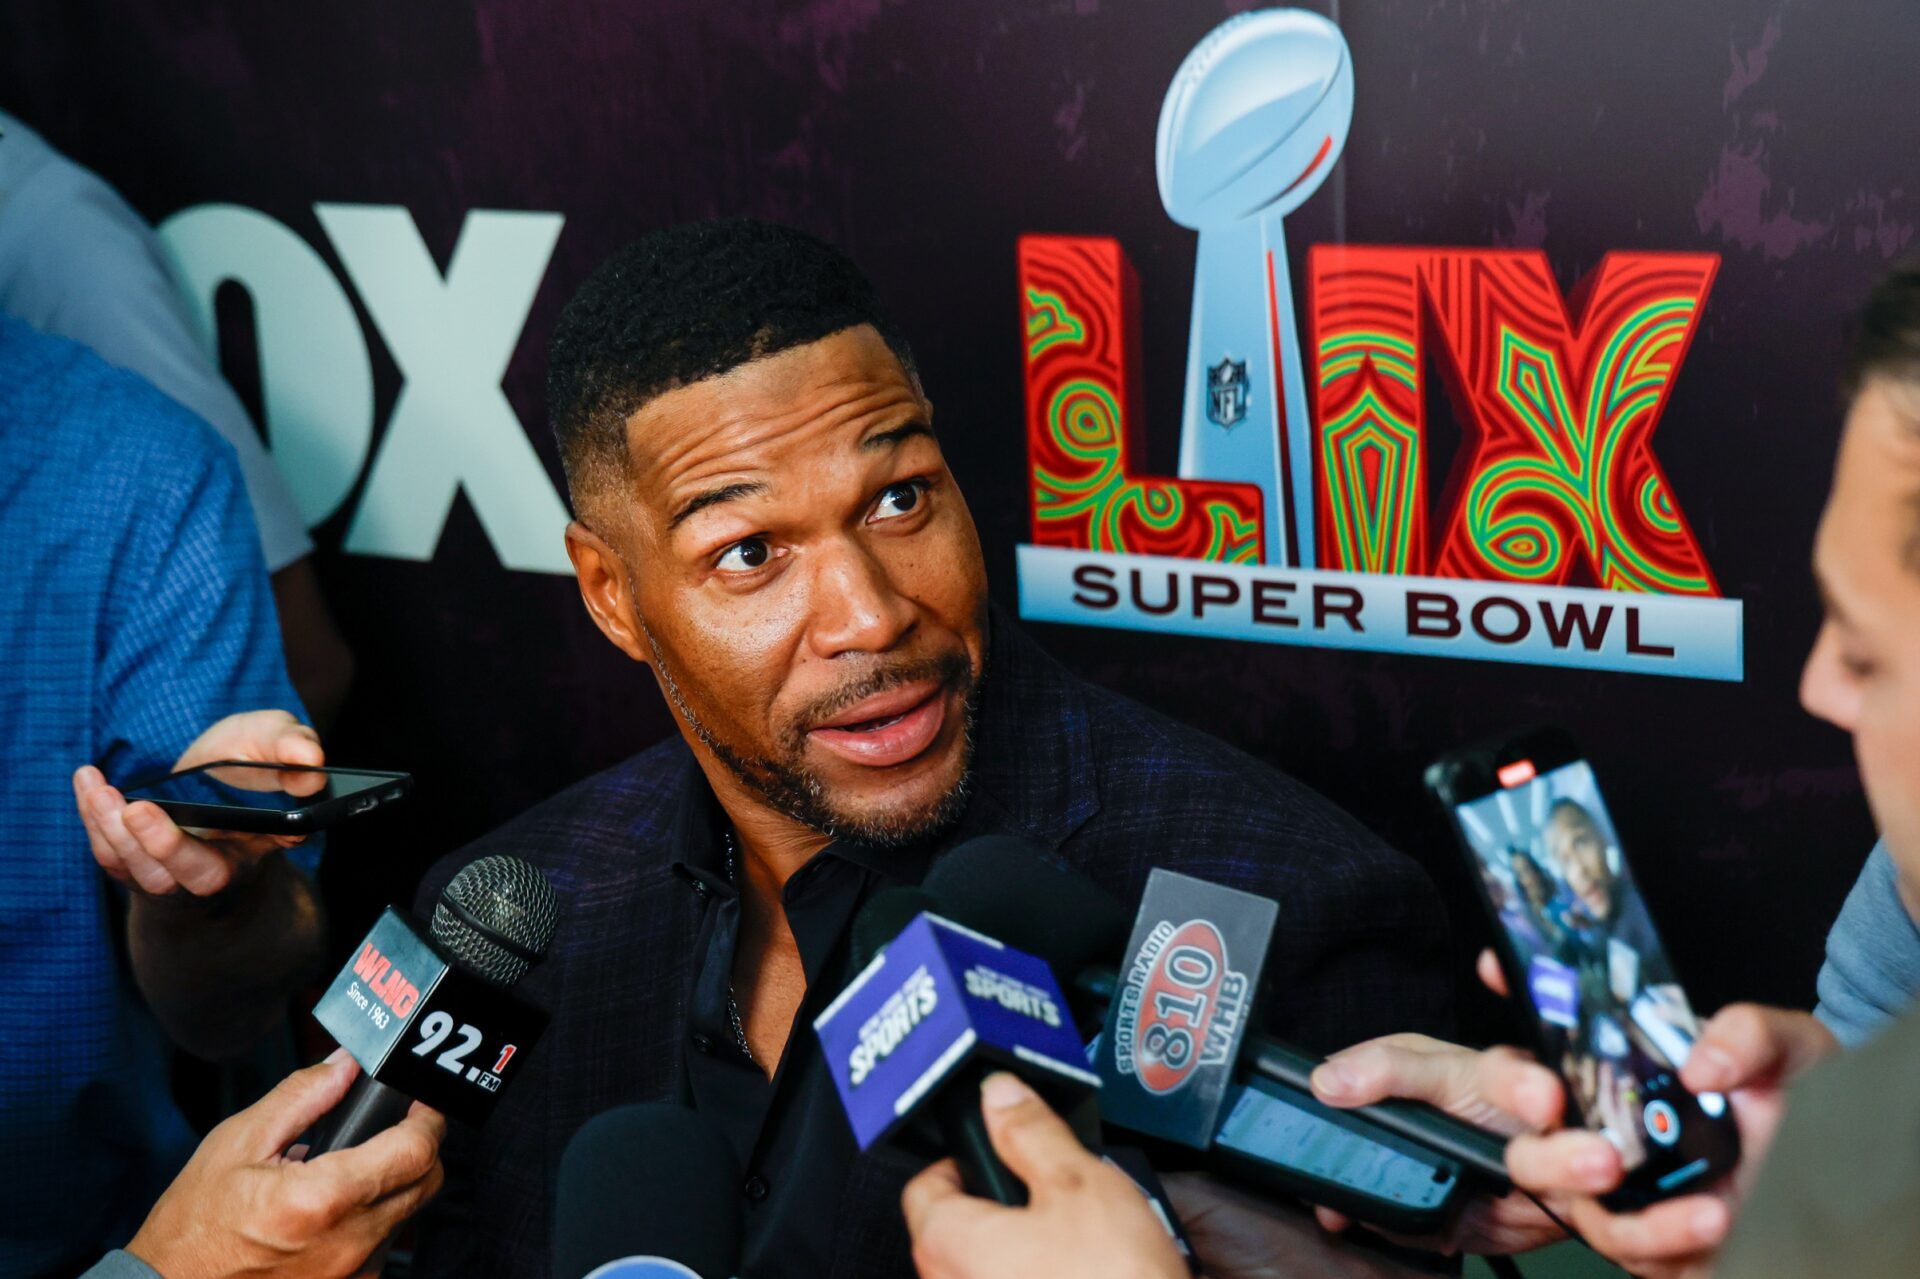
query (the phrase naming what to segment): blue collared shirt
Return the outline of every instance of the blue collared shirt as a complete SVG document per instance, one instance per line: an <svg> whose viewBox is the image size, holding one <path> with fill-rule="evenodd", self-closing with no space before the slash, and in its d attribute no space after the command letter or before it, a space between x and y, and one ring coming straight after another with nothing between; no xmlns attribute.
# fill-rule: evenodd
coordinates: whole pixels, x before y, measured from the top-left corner
<svg viewBox="0 0 1920 1279"><path fill-rule="evenodd" d="M210 334L204 346L167 264L167 254L154 230L103 179L62 155L22 123L0 111L0 310L42 331L75 339L110 364L131 370L210 424L236 451L268 569L275 572L314 551L297 504L237 395L220 375L210 354Z"/></svg>
<svg viewBox="0 0 1920 1279"><path fill-rule="evenodd" d="M1908 913L1900 897L1896 867L1883 842L1875 846L1828 937L1825 961L1818 978L1819 1004L1815 1013L1847 1048L1859 1048L1920 999L1920 924Z"/></svg>
<svg viewBox="0 0 1920 1279"><path fill-rule="evenodd" d="M194 1142L170 1098L165 1042L140 1003L121 957L123 926L109 883L96 866L75 806L69 775L80 763L93 762L116 784L164 770L207 725L233 711L278 707L305 717L286 675L269 583L233 451L196 417L131 374L109 366L80 346L0 317L0 986L0 1166L8 1169L5 1213L0 1214L0 1275L29 1275L91 1260L129 1235Z"/></svg>

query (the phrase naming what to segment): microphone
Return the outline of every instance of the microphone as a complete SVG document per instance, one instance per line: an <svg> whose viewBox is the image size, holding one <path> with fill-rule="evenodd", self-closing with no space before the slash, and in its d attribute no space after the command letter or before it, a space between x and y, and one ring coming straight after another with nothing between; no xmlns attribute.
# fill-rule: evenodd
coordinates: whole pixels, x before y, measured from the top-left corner
<svg viewBox="0 0 1920 1279"><path fill-rule="evenodd" d="M853 967L856 972L862 971L884 952L887 947L920 913L937 912L934 898L918 887L897 886L878 891L862 906L855 918L850 932Z"/></svg>
<svg viewBox="0 0 1920 1279"><path fill-rule="evenodd" d="M474 1125L482 1122L546 1025L547 1014L510 994L510 988L544 957L558 920L554 889L537 867L509 855L480 857L457 873L442 893L425 934L415 919L392 907L386 909L313 1010L316 1018L363 1068L345 1099L317 1124L308 1147L311 1155L352 1146L401 1121L415 1098Z"/></svg>
<svg viewBox="0 0 1920 1279"><path fill-rule="evenodd" d="M561 1159L554 1201L554 1279L721 1279L735 1273L742 1231L740 1197L741 1167L727 1139L710 1120L687 1107L660 1102L617 1107L588 1120L569 1141Z"/></svg>
<svg viewBox="0 0 1920 1279"><path fill-rule="evenodd" d="M1094 1055L1105 1085L1099 1097L1104 1120L1209 1154L1209 1161L1230 1175L1303 1194L1308 1185L1321 1202L1390 1228L1444 1210L1457 1164L1499 1192L1505 1190L1504 1139L1419 1102L1393 1100L1342 1112L1314 1100L1308 1078L1321 1059L1254 1030L1249 1020L1277 905L1266 899L1155 869L1135 919L1096 883L1019 840L1001 837L964 844L934 863L923 886L949 918L1026 946L1055 964L1083 1008L1105 1023ZM1128 956L1124 978L1108 961L1115 953ZM1420 1166L1393 1157L1412 1154Z"/></svg>
<svg viewBox="0 0 1920 1279"><path fill-rule="evenodd" d="M831 1073L861 1150L911 1125L935 1128L943 1148L954 1155L968 1192L1009 1205L1027 1202L1026 1188L993 1151L980 1110L979 1084L992 1069L1007 1069L1023 1076L1057 1110L1069 1112L1099 1086L1098 1076L1086 1068L1085 1050L1068 1017L1067 999L1044 962L924 910L926 895L912 889L888 889L874 895L854 921L854 958L867 960L856 978L813 1022Z"/></svg>

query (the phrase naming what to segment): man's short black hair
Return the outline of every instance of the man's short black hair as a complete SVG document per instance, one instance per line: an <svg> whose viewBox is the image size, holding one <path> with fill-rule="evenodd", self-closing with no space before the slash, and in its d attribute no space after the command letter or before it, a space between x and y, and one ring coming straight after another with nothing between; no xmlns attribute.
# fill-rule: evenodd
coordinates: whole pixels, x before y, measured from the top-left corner
<svg viewBox="0 0 1920 1279"><path fill-rule="evenodd" d="M656 230L615 252L597 267L564 307L549 347L548 407L576 512L586 491L627 474L626 420L647 402L664 393L861 324L875 327L912 376L914 368L909 348L879 308L871 284L846 254L795 228L749 219L728 219L683 224Z"/></svg>

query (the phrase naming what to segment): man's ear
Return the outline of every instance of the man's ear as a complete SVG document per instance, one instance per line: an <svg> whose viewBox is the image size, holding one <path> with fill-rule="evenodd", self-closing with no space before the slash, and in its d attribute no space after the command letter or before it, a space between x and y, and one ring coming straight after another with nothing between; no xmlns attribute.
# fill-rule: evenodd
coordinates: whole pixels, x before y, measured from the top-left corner
<svg viewBox="0 0 1920 1279"><path fill-rule="evenodd" d="M652 654L644 639L631 590L631 579L619 551L578 520L569 523L565 532L567 550L584 603L595 624L610 641L633 660L648 664Z"/></svg>

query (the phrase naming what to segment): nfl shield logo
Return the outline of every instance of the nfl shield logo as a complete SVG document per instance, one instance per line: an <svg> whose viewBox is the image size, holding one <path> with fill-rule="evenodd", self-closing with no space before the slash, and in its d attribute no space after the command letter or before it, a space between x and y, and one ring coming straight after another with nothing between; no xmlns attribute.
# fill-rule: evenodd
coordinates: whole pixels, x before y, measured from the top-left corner
<svg viewBox="0 0 1920 1279"><path fill-rule="evenodd" d="M1223 357L1220 363L1208 369L1207 415L1212 422L1224 428L1231 428L1245 417L1248 405L1249 389L1246 362Z"/></svg>

